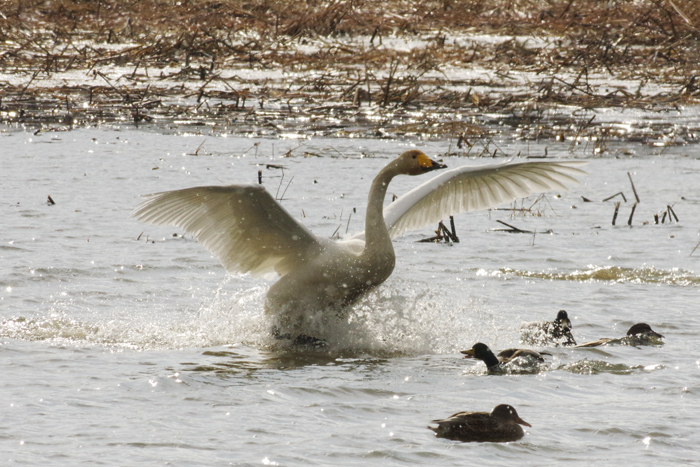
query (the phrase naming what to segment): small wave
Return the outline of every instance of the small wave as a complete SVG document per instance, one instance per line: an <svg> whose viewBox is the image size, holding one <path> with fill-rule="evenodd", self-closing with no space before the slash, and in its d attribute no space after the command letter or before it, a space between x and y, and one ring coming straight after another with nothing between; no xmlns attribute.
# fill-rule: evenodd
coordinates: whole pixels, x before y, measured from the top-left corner
<svg viewBox="0 0 700 467"><path fill-rule="evenodd" d="M646 366L630 366L618 363L610 363L605 361L593 360L582 360L558 366L559 370L567 371L572 373L589 375L601 373L608 373L622 375L630 374L643 371L651 371L664 368L663 365Z"/></svg>
<svg viewBox="0 0 700 467"><path fill-rule="evenodd" d="M495 273L498 274L552 280L587 282L593 282L597 281L623 283L646 284L660 284L686 286L700 286L700 277L694 273L677 268L666 270L653 267L629 268L614 266L589 266L588 270L568 272L546 272L524 271L507 268L502 268Z"/></svg>

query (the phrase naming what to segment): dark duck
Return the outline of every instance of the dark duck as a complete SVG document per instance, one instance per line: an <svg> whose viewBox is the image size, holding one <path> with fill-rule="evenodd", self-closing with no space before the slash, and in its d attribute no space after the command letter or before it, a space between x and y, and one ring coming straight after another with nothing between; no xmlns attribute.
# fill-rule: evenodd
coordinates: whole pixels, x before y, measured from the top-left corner
<svg viewBox="0 0 700 467"><path fill-rule="evenodd" d="M618 338L605 338L577 345L578 348L587 347L595 347L603 345L628 345L632 346L651 345L663 345L663 340L664 336L654 330L646 323L636 323L629 329L624 337Z"/></svg>
<svg viewBox="0 0 700 467"><path fill-rule="evenodd" d="M487 345L482 343L477 343L470 349L460 352L466 356L463 358L473 358L481 360L486 364L489 373L502 373L508 370L507 365L517 359L520 359L531 365L545 362L543 355L550 355L546 353L542 353L528 349L520 349L512 348L504 350L495 355Z"/></svg>
<svg viewBox="0 0 700 467"><path fill-rule="evenodd" d="M576 342L572 334L572 324L565 310L560 310L557 315L554 321L532 322L526 322L521 325L521 341L528 344L535 345L574 346Z"/></svg>
<svg viewBox="0 0 700 467"><path fill-rule="evenodd" d="M531 425L520 418L513 406L502 404L495 407L491 413L485 412L458 412L445 419L433 421L438 427L427 427L435 432L437 437L464 442L506 442L519 440L525 435L521 425L531 427Z"/></svg>

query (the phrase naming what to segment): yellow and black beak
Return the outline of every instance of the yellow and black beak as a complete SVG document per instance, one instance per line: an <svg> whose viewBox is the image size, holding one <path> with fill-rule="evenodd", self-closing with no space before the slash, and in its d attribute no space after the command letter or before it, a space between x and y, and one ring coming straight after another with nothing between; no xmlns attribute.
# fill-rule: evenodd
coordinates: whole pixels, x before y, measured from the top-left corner
<svg viewBox="0 0 700 467"><path fill-rule="evenodd" d="M447 168L446 165L431 159L421 152L418 156L418 165L422 168L424 172L440 169Z"/></svg>

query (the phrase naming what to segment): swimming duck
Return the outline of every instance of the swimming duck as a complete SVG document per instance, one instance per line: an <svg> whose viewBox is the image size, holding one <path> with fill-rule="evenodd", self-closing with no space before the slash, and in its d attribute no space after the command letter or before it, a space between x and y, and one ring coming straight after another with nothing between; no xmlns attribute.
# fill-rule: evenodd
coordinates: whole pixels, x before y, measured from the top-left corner
<svg viewBox="0 0 700 467"><path fill-rule="evenodd" d="M466 442L506 442L518 440L524 436L524 431L520 425L531 427L531 425L520 418L513 406L502 404L495 407L491 413L485 412L458 412L445 419L432 421L438 423L437 427L427 427L435 432L437 437Z"/></svg>
<svg viewBox="0 0 700 467"><path fill-rule="evenodd" d="M512 348L504 350L495 355L487 345L482 343L477 343L470 349L460 352L466 356L463 358L474 358L482 360L486 365L489 373L501 373L508 369L504 366L519 358L523 359L532 364L543 363L545 360L543 356L549 354L528 349L520 349Z"/></svg>
<svg viewBox="0 0 700 467"><path fill-rule="evenodd" d="M579 183L573 176L585 174L579 161L539 161L511 162L475 167L465 166L445 171L402 196L385 208L384 201L390 181L398 175L419 175L445 168L444 164L432 160L420 150L409 150L387 164L373 180L369 191L364 231L340 242L316 236L284 209L262 185L239 185L195 187L149 195L130 215L141 221L158 225L177 225L193 236L216 256L230 273L249 273L254 276L282 276L267 290L265 310L275 318L274 332L279 335L323 337L323 325L337 315L339 309L352 303L386 280L394 270L395 256L392 240L403 232L420 228L455 213L487 209L531 194L553 190L567 190L566 184Z"/></svg>
<svg viewBox="0 0 700 467"><path fill-rule="evenodd" d="M603 345L628 345L632 346L649 345L662 345L663 343L660 339L664 339L664 336L656 332L646 323L637 323L631 326L624 337L620 338L605 338L577 345L576 348L591 347L595 347Z"/></svg>
<svg viewBox="0 0 700 467"><path fill-rule="evenodd" d="M560 310L557 315L554 321L535 322L523 323L521 326L521 342L534 345L558 345L567 346L576 345L576 342L571 332L572 324L565 310Z"/></svg>

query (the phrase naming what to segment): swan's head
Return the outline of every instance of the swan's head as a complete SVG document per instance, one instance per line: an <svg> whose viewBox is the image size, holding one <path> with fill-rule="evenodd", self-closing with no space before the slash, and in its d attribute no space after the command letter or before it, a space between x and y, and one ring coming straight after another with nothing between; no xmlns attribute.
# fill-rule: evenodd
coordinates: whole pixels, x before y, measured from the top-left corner
<svg viewBox="0 0 700 467"><path fill-rule="evenodd" d="M418 150L409 150L399 156L396 161L398 164L400 173L408 175L419 175L431 171L448 167L446 165L432 160L422 152Z"/></svg>

